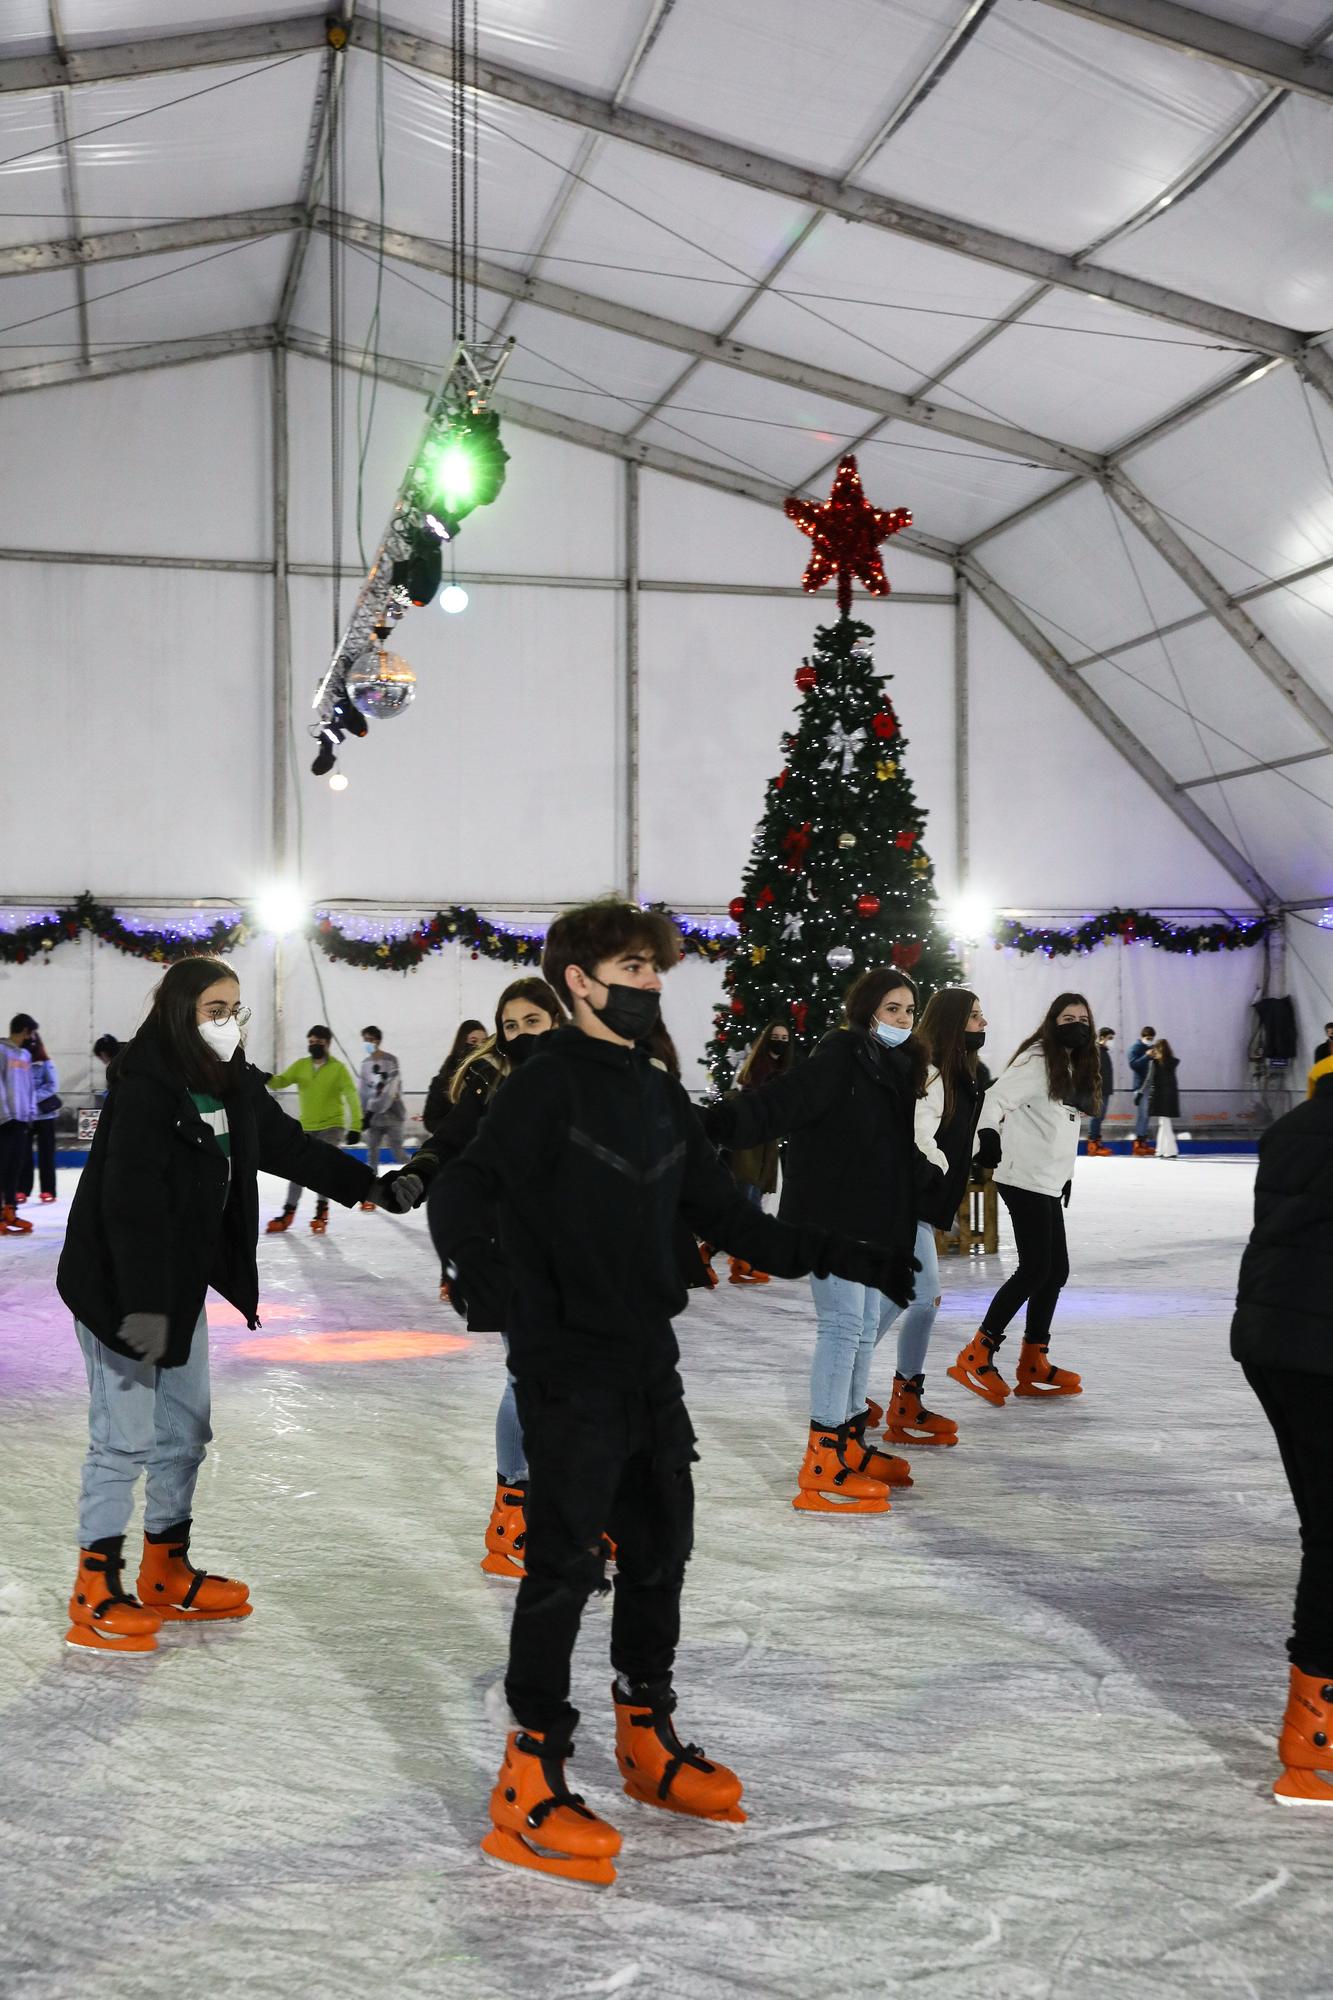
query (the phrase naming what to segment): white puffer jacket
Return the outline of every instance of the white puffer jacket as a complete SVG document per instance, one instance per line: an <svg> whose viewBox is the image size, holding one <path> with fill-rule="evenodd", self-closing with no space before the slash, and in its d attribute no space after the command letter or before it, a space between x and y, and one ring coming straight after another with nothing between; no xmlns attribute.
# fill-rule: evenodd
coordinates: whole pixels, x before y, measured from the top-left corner
<svg viewBox="0 0 1333 2000"><path fill-rule="evenodd" d="M983 1103L978 1130L998 1130L1002 1149L1001 1163L995 1171L996 1181L1046 1195L1059 1196L1074 1173L1080 1134L1079 1110L1050 1097L1043 1050L1037 1045L1019 1055L988 1088Z"/></svg>

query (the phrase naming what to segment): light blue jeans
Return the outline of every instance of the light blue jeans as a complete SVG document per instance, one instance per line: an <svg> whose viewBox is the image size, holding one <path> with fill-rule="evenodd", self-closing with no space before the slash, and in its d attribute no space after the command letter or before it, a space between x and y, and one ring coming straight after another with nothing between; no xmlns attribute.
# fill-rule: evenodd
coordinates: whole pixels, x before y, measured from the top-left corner
<svg viewBox="0 0 1333 2000"><path fill-rule="evenodd" d="M513 1375L506 1369L506 1384L496 1418L496 1459L498 1480L502 1484L511 1485L527 1481L529 1475L522 1430L517 1408ZM508 1339L502 1335L506 1356L508 1352Z"/></svg>
<svg viewBox="0 0 1333 2000"><path fill-rule="evenodd" d="M1146 1144L1151 1120L1150 1097L1151 1077L1144 1082L1136 1099L1135 1139Z"/></svg>
<svg viewBox="0 0 1333 2000"><path fill-rule="evenodd" d="M816 1342L811 1374L811 1423L834 1429L865 1409L867 1386L885 1300L879 1291L835 1276L810 1279L817 1320Z"/></svg>
<svg viewBox="0 0 1333 2000"><path fill-rule="evenodd" d="M908 1380L923 1372L929 1341L939 1307L940 1278L934 1226L925 1222L918 1222L913 1253L922 1267L915 1277L915 1297L906 1310L885 1297L877 1336L880 1340L901 1314L897 1345L896 1372Z"/></svg>
<svg viewBox="0 0 1333 2000"><path fill-rule="evenodd" d="M211 1437L207 1318L202 1312L194 1332L188 1361L179 1367L162 1368L117 1354L76 1320L76 1334L85 1359L90 1394L89 1446L82 1473L79 1508L79 1541L83 1549L104 1538L124 1535L131 1520L135 1486L141 1473L146 1473L144 1531L157 1534L190 1516L198 1470Z"/></svg>

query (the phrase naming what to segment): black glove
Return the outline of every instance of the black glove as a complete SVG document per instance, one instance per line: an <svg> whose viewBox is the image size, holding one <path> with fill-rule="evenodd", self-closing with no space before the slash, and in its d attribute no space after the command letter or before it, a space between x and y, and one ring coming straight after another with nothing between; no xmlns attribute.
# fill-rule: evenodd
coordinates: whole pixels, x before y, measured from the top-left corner
<svg viewBox="0 0 1333 2000"><path fill-rule="evenodd" d="M351 1129L346 1132L345 1143L349 1145L354 1145L360 1142L362 1135L360 1129Z"/></svg>
<svg viewBox="0 0 1333 2000"><path fill-rule="evenodd" d="M368 1198L378 1207L401 1214L419 1205L426 1195L426 1180L410 1167L399 1167L377 1178L368 1191Z"/></svg>
<svg viewBox="0 0 1333 2000"><path fill-rule="evenodd" d="M974 1171L996 1168L1000 1163L1002 1155L1000 1135L994 1128L983 1128L978 1131L973 1166Z"/></svg>
<svg viewBox="0 0 1333 2000"><path fill-rule="evenodd" d="M914 1276L922 1268L911 1252L886 1250L863 1240L835 1235L827 1236L812 1265L813 1275L823 1277L831 1274L882 1292L902 1307L910 1304L914 1295Z"/></svg>
<svg viewBox="0 0 1333 2000"><path fill-rule="evenodd" d="M136 1312L125 1316L118 1330L118 1339L149 1365L159 1365L168 1349L169 1321L166 1314L150 1312Z"/></svg>
<svg viewBox="0 0 1333 2000"><path fill-rule="evenodd" d="M1064 1207L1068 1209L1070 1202L1072 1190L1072 1179L1065 1182L1062 1191L1062 1199Z"/></svg>

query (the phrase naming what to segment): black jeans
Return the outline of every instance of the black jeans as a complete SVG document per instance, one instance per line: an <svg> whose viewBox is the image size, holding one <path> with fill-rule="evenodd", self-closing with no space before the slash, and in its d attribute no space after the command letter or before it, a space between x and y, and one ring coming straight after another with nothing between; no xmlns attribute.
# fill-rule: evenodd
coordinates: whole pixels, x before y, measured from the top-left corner
<svg viewBox="0 0 1333 2000"><path fill-rule="evenodd" d="M29 1124L20 1120L10 1120L0 1125L0 1205L13 1206L20 1187L20 1179L24 1156L29 1147Z"/></svg>
<svg viewBox="0 0 1333 2000"><path fill-rule="evenodd" d="M995 1294L982 1321L983 1331L1001 1336L1026 1300L1027 1304L1025 1338L1043 1344L1048 1341L1058 1296L1070 1276L1062 1199L999 1183L997 1189L1011 1216L1019 1262L1016 1269Z"/></svg>
<svg viewBox="0 0 1333 2000"><path fill-rule="evenodd" d="M40 1190L43 1194L56 1194L56 1135L54 1117L34 1121L28 1129L30 1138L21 1155L18 1178L18 1191L26 1195L31 1193L34 1184L33 1145L35 1141Z"/></svg>
<svg viewBox="0 0 1333 2000"><path fill-rule="evenodd" d="M1288 1644L1288 1659L1302 1672L1333 1680L1333 1375L1290 1370L1261 1369L1246 1363L1243 1371L1273 1428L1299 1520L1302 1557L1295 1600L1293 1629Z"/></svg>
<svg viewBox="0 0 1333 2000"><path fill-rule="evenodd" d="M694 1435L677 1372L671 1367L648 1382L627 1386L584 1376L568 1381L519 1376L515 1390L529 1465L524 1578L520 1584L511 1629L506 1695L520 1727L564 1736L579 1719L569 1702L571 1660L585 1602L604 1585L603 1532L617 1545L611 1641L611 1666L635 1686L669 1681L680 1630L680 1600L686 1564L692 1548Z"/></svg>

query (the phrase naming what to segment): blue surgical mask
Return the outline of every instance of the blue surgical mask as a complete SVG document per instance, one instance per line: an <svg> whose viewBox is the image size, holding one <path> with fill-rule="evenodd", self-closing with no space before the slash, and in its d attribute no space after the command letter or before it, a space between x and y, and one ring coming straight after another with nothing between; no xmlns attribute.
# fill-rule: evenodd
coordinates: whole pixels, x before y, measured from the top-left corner
<svg viewBox="0 0 1333 2000"><path fill-rule="evenodd" d="M890 1047L900 1046L911 1036L912 1028L878 1021L874 1025L875 1034L882 1043Z"/></svg>
<svg viewBox="0 0 1333 2000"><path fill-rule="evenodd" d="M373 1057L378 1053L379 1047L377 1043L364 1039L362 1045L364 1053L367 1057Z"/></svg>

